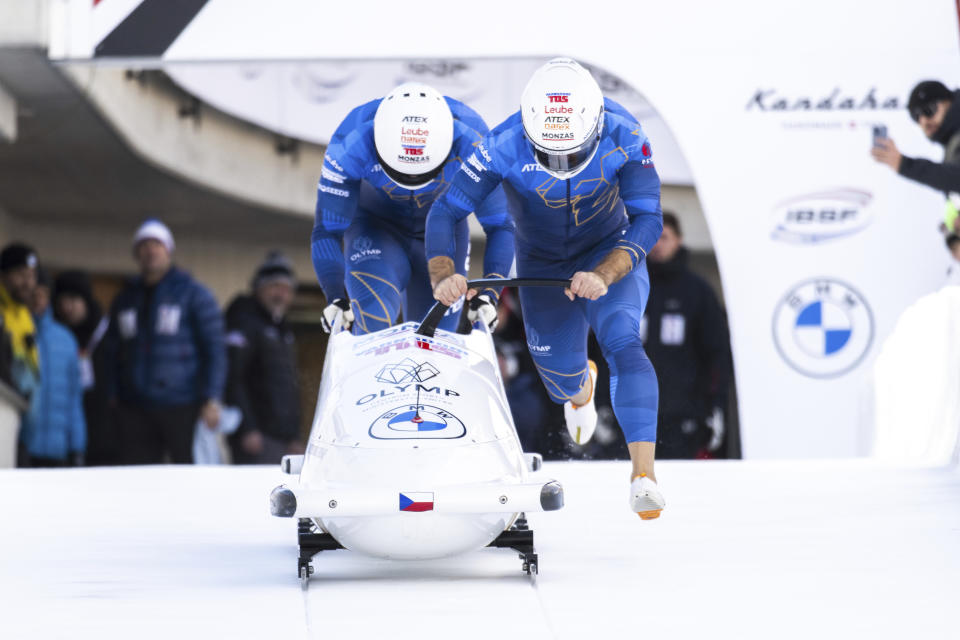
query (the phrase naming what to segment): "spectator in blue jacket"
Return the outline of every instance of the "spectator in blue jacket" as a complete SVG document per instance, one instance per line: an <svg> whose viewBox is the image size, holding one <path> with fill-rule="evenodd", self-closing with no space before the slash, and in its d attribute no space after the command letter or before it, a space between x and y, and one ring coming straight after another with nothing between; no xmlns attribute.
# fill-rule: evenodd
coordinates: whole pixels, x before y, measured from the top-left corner
<svg viewBox="0 0 960 640"><path fill-rule="evenodd" d="M71 332L54 319L50 305L50 284L44 272L40 269L33 293L32 307L37 329L37 347L43 374L35 391L32 395L29 408L23 418L20 438L26 452L23 466L42 467L82 466L86 442L86 427L82 403L83 391L81 383L76 341Z"/></svg>
<svg viewBox="0 0 960 640"><path fill-rule="evenodd" d="M139 228L133 239L134 256L140 268L140 276L132 280L118 295L111 308L109 329L104 342L108 396L117 408L121 457L125 464L156 464L168 457L173 463L191 463L194 428L199 417L211 430L217 427L227 370L222 316L217 303L210 291L172 263L174 240L170 230L160 221L150 218Z"/></svg>

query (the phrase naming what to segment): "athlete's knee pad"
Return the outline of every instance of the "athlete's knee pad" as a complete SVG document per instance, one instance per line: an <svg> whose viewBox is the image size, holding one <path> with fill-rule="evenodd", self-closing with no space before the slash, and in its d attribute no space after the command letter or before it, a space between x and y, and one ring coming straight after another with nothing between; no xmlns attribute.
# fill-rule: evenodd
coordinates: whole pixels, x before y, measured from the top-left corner
<svg viewBox="0 0 960 640"><path fill-rule="evenodd" d="M612 405L627 442L643 441L655 443L658 405L658 384L653 366L638 340L638 344L631 344L612 352L607 352L607 358L611 373L610 390Z"/></svg>
<svg viewBox="0 0 960 640"><path fill-rule="evenodd" d="M628 311L618 311L614 310L601 323L597 337L600 344L605 353L615 353L622 350L639 346L641 350L643 345L640 333L640 327L642 315L632 313Z"/></svg>

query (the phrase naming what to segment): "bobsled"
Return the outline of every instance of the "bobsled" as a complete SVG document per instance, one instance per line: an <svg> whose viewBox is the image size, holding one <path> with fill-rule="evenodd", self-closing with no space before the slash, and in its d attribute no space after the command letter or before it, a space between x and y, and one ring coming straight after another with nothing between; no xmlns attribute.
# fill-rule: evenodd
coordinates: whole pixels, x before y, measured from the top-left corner
<svg viewBox="0 0 960 640"><path fill-rule="evenodd" d="M317 552L343 548L370 556L401 560L435 559L491 546L518 550L525 573L536 576L539 563L525 513L560 509L564 503L561 483L542 476L540 455L523 453L507 400L491 335L482 323L471 327L464 304L456 332L436 328L449 308L437 302L421 323L408 322L365 335L356 335L335 326L328 343L316 409L305 455L283 457L281 468L291 479L273 490L270 499L272 516L297 519L299 548L298 573L304 588L313 572L312 559ZM470 281L469 286L566 286L570 281L541 280Z"/></svg>

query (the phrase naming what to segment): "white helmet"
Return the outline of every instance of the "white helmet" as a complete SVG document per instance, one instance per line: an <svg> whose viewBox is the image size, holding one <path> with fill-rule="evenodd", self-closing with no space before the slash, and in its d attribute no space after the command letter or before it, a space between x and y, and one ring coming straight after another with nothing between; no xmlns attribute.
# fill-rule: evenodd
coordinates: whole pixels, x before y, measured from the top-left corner
<svg viewBox="0 0 960 640"><path fill-rule="evenodd" d="M560 179L569 179L586 168L596 151L603 125L603 95L598 85L589 72L575 61L568 58L554 58L537 70L526 85L521 98L521 116L525 133L532 145L538 163L550 174Z"/></svg>
<svg viewBox="0 0 960 640"><path fill-rule="evenodd" d="M438 92L425 84L412 82L400 85L382 99L374 117L374 138L378 159L382 168L389 178L403 188L415 189L426 185L440 173L451 151L453 140L453 117L445 98Z"/></svg>

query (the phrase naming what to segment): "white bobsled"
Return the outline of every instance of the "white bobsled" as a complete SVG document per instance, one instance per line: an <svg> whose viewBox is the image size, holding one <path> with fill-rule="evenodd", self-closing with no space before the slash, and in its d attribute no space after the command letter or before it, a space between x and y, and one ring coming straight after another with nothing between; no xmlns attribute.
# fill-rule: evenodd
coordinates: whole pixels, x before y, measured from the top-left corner
<svg viewBox="0 0 960 640"><path fill-rule="evenodd" d="M537 573L536 557L524 513L561 509L564 495L559 482L538 476L539 456L522 452L505 393L492 340L486 328L473 329L461 322L464 333L433 329L447 307L437 304L422 324L409 322L360 337L335 329L329 340L316 411L305 456L285 456L283 466L292 479L271 494L271 513L276 516L300 519L300 576L304 583L312 571L310 559L317 551L342 547L372 556L395 559L430 559L458 554L491 545L520 549L527 573Z"/></svg>

